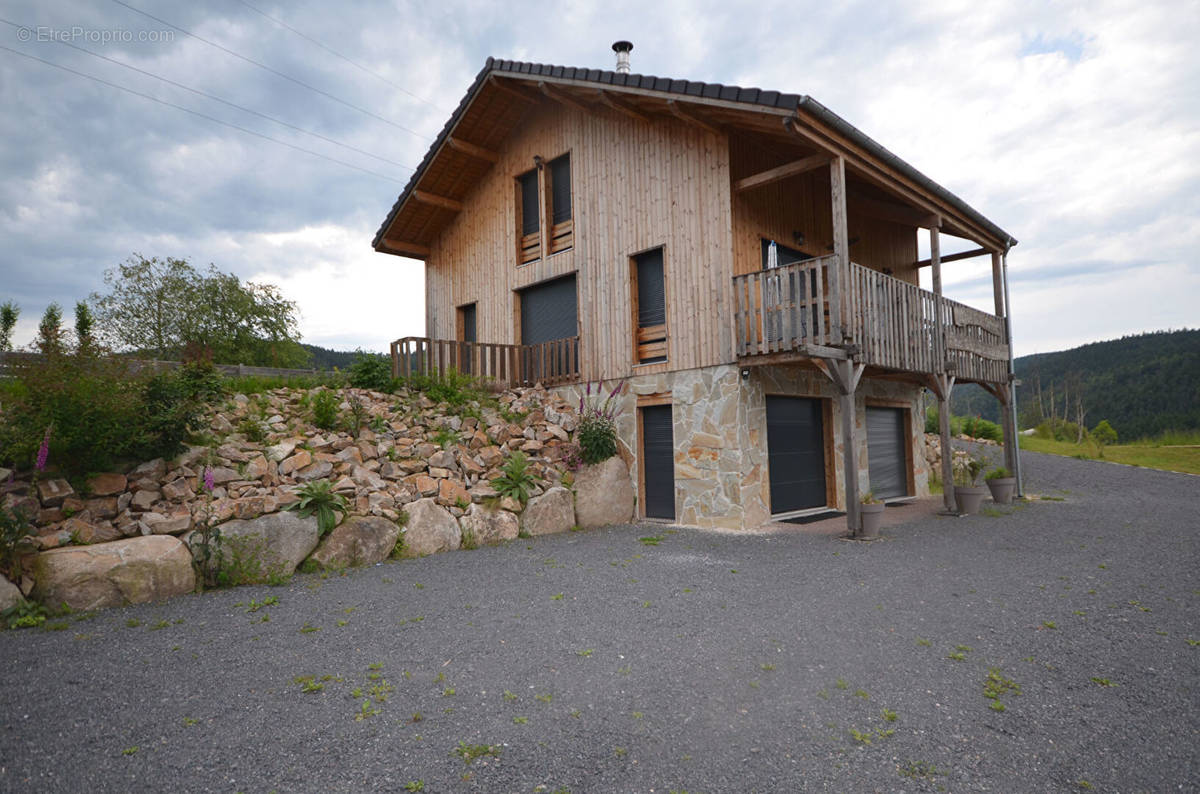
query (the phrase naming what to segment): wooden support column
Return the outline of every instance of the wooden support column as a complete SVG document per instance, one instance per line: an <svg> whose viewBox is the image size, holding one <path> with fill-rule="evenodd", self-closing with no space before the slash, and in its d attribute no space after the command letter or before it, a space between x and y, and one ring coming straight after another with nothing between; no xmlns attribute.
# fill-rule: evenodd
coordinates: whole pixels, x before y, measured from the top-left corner
<svg viewBox="0 0 1200 794"><path fill-rule="evenodd" d="M1011 476L1016 477L1018 447L1017 430L1011 403L1015 391L1007 384L1000 388L1002 392L1001 407L1002 426L1004 437L1004 445L1003 443L1005 465Z"/></svg>
<svg viewBox="0 0 1200 794"><path fill-rule="evenodd" d="M926 384L938 400L939 431L941 450L941 478L943 485L944 503L945 511L953 513L957 512L957 501L954 494L953 473L953 454L950 431L950 397L955 380L955 376L945 373L939 373L926 376Z"/></svg>
<svg viewBox="0 0 1200 794"><path fill-rule="evenodd" d="M818 367L833 382L839 393L839 410L841 417L844 477L848 533L854 538L862 535L858 467L856 424L856 389L866 366L847 359L812 359Z"/></svg>
<svg viewBox="0 0 1200 794"><path fill-rule="evenodd" d="M1002 269L1002 255L998 252L991 252L995 315L1001 318L1005 318L1007 306L1005 306L1004 295Z"/></svg>
<svg viewBox="0 0 1200 794"><path fill-rule="evenodd" d="M840 155L830 161L832 225L834 254L836 258L835 267L829 269L831 294L837 298L830 301L830 324L834 334L833 344L848 343L848 329L851 323L849 312L850 275L846 196L845 161Z"/></svg>
<svg viewBox="0 0 1200 794"><path fill-rule="evenodd" d="M932 269L932 283L933 291L937 296L942 296L942 280L939 230L937 226L932 226L929 231L930 243L930 262Z"/></svg>

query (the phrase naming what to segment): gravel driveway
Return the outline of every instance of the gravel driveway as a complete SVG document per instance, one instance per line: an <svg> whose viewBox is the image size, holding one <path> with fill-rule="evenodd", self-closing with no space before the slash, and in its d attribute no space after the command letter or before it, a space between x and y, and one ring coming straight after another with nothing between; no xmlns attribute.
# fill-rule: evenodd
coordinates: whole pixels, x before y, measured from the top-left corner
<svg viewBox="0 0 1200 794"><path fill-rule="evenodd" d="M641 525L567 534L352 571L344 576L297 576L289 586L221 591L64 621L62 631L0 632L0 791L348 792L353 791L607 792L846 791L1194 791L1200 788L1200 477L1025 453L1028 491L1053 498L970 518L927 517L885 529L885 541L864 545L795 527L757 537Z"/></svg>

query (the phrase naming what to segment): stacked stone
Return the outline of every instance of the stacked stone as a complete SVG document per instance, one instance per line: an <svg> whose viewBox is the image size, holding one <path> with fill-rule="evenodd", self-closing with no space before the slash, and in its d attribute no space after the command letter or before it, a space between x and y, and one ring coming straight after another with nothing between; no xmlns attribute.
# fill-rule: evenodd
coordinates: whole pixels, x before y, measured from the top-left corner
<svg viewBox="0 0 1200 794"><path fill-rule="evenodd" d="M194 588L188 550L201 522L221 525L223 537L256 538L274 569L288 574L307 558L324 567L372 564L390 555L402 530L406 555L414 556L516 538L522 531L532 535L563 531L577 524L565 461L578 418L575 408L558 394L536 386L498 394L499 410L472 403L460 408L432 401L422 392L381 393L355 389L341 391L343 416L356 407L365 421L355 434L313 427L304 406L313 393L279 388L255 400L240 394L207 418L215 444L191 447L174 459L146 461L125 473L104 473L88 479L86 495L77 494L64 478L5 484L0 496L6 506L35 516L36 531L20 590L46 601L82 609L159 598ZM349 505L350 517L319 544L315 521L280 511L297 501L297 487L325 478ZM490 487L510 453L524 452L536 482L526 506ZM171 573L159 577L165 590L152 586L124 587L113 584L141 556L170 561ZM627 468L622 465L624 483L618 521L631 518L633 499ZM81 568L93 571L85 579L108 582L81 593L67 585ZM253 441L240 431L256 421L263 431L262 441ZM210 469L214 488L209 493L202 484L206 466ZM593 475L598 490L620 487ZM608 494L589 494L587 503L606 501Z"/></svg>

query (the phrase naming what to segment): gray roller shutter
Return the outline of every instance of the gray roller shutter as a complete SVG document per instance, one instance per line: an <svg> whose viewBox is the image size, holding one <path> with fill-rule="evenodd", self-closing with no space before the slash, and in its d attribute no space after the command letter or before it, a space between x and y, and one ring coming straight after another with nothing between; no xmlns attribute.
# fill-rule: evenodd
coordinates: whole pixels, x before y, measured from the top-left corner
<svg viewBox="0 0 1200 794"><path fill-rule="evenodd" d="M665 300L663 262L663 250L659 248L636 257L638 318L639 327L647 327L665 324Z"/></svg>
<svg viewBox="0 0 1200 794"><path fill-rule="evenodd" d="M538 170L534 170L517 177L521 188L522 234L527 236L540 230L540 210L538 183Z"/></svg>
<svg viewBox="0 0 1200 794"><path fill-rule="evenodd" d="M576 336L578 332L577 311L576 277L571 275L525 289L521 293L521 344L529 345Z"/></svg>
<svg viewBox="0 0 1200 794"><path fill-rule="evenodd" d="M675 519L674 494L674 456L671 405L659 406L648 406L641 409L642 419L643 470L645 493L645 516L652 518Z"/></svg>
<svg viewBox="0 0 1200 794"><path fill-rule="evenodd" d="M572 219L570 157L568 153L554 160L549 163L551 180L552 208L552 221L555 225Z"/></svg>
<svg viewBox="0 0 1200 794"><path fill-rule="evenodd" d="M868 446L868 463L871 491L876 498L890 498L908 496L906 442L905 433L904 410L899 408L866 407Z"/></svg>
<svg viewBox="0 0 1200 794"><path fill-rule="evenodd" d="M766 396L766 403L769 478L772 514L827 506L825 471L823 415L821 403L818 399L776 396Z"/></svg>

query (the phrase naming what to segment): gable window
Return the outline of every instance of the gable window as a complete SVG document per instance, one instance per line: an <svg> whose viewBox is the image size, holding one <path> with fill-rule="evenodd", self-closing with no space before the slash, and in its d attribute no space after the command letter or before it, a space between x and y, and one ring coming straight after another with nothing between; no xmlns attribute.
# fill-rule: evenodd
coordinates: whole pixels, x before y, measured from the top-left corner
<svg viewBox="0 0 1200 794"><path fill-rule="evenodd" d="M664 258L662 247L632 257L632 279L635 328L634 350L635 364L647 364L667 361L667 330L665 308Z"/></svg>
<svg viewBox="0 0 1200 794"><path fill-rule="evenodd" d="M550 180L550 201L549 214L552 225L550 231L550 253L553 254L571 247L573 243L573 226L570 158L569 152L549 162Z"/></svg>
<svg viewBox="0 0 1200 794"><path fill-rule="evenodd" d="M566 153L548 162L536 157L538 167L516 177L519 235L518 248L519 264L525 264L542 258L544 250L547 256L571 248L573 244L573 217L570 154Z"/></svg>
<svg viewBox="0 0 1200 794"><path fill-rule="evenodd" d="M541 225L540 216L539 185L539 169L533 169L517 177L517 184L519 215L519 262L523 264L541 258L540 238Z"/></svg>

